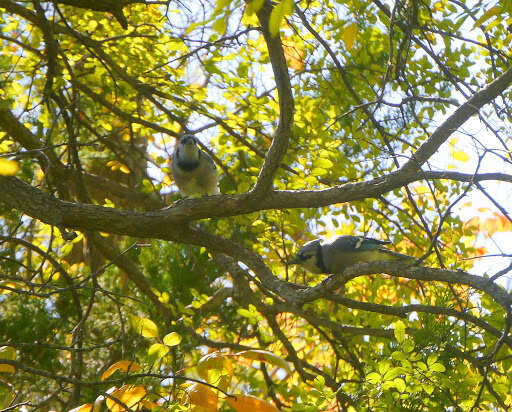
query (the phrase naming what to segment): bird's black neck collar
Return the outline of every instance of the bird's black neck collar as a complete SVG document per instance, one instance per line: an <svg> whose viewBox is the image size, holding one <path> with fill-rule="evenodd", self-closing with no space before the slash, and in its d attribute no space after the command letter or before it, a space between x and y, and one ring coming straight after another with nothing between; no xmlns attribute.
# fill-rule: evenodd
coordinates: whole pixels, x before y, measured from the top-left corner
<svg viewBox="0 0 512 412"><path fill-rule="evenodd" d="M323 273L328 273L328 271L325 265L324 259L323 256L322 249L321 245L318 246L316 257L316 262L317 266L321 269Z"/></svg>
<svg viewBox="0 0 512 412"><path fill-rule="evenodd" d="M192 158L184 157L184 154L178 149L177 162L179 167L182 169L186 171L191 171L198 167L199 165L199 154L197 158L197 159Z"/></svg>
<svg viewBox="0 0 512 412"><path fill-rule="evenodd" d="M182 169L186 171L191 171L195 169L199 166L199 161L193 160L178 160L178 166Z"/></svg>

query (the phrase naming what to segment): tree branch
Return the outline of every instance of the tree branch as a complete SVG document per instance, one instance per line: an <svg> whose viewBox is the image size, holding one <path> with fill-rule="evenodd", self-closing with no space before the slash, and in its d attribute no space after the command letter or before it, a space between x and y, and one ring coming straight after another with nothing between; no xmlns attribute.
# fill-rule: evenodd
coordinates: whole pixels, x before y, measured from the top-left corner
<svg viewBox="0 0 512 412"><path fill-rule="evenodd" d="M266 1L257 14L261 25L264 38L266 42L278 92L280 113L279 124L271 145L267 153L256 184L252 191L255 196L262 195L271 189L273 177L278 169L285 154L288 146L288 142L292 133L294 105L291 85L282 43L279 35L272 37L269 30L269 20L272 7L270 2Z"/></svg>

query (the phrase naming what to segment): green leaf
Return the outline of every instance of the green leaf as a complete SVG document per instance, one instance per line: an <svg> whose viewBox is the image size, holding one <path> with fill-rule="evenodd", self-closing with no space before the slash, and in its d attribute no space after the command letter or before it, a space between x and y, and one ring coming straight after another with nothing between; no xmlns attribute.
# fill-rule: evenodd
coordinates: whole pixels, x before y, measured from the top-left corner
<svg viewBox="0 0 512 412"><path fill-rule="evenodd" d="M281 2L274 6L274 8L272 9L269 21L269 31L272 37L275 37L279 32L279 31L284 15L283 1L281 1Z"/></svg>
<svg viewBox="0 0 512 412"><path fill-rule="evenodd" d="M354 46L358 31L358 28L357 23L352 23L345 28L342 35L342 39L345 44L346 49L350 51L353 47Z"/></svg>
<svg viewBox="0 0 512 412"><path fill-rule="evenodd" d="M383 375L390 369L391 365L391 364L386 358L378 363L378 368L379 372Z"/></svg>
<svg viewBox="0 0 512 412"><path fill-rule="evenodd" d="M265 0L253 0L247 4L246 11L246 13L250 16L256 13L260 10L263 5Z"/></svg>
<svg viewBox="0 0 512 412"><path fill-rule="evenodd" d="M318 158L320 159L316 159L314 162L315 167L327 169L331 168L334 165L332 161L328 159L324 158Z"/></svg>
<svg viewBox="0 0 512 412"><path fill-rule="evenodd" d="M430 354L427 359L427 365L429 365L429 366L435 363L439 356L438 354Z"/></svg>
<svg viewBox="0 0 512 412"><path fill-rule="evenodd" d="M407 354L413 351L415 347L414 343L412 340L408 339L404 341L402 345L402 349L405 354Z"/></svg>
<svg viewBox="0 0 512 412"><path fill-rule="evenodd" d="M325 380L323 376L319 375L317 376L316 376L313 382L314 387L319 390L321 390L325 388Z"/></svg>
<svg viewBox="0 0 512 412"><path fill-rule="evenodd" d="M391 354L391 357L395 360L401 361L406 359L406 355L402 352L398 351L396 351Z"/></svg>
<svg viewBox="0 0 512 412"><path fill-rule="evenodd" d="M473 26L473 27L477 27L481 25L483 23L488 20L492 17L501 13L503 9L499 6L494 6L485 12L480 18L476 20Z"/></svg>
<svg viewBox="0 0 512 412"><path fill-rule="evenodd" d="M227 25L227 19L224 17L222 17L218 19L212 24L212 29L214 30L221 35L225 33Z"/></svg>
<svg viewBox="0 0 512 412"><path fill-rule="evenodd" d="M377 384L381 382L381 375L375 372L372 372L366 376L366 381L372 384Z"/></svg>
<svg viewBox="0 0 512 412"><path fill-rule="evenodd" d="M420 361L415 364L418 368L419 369L423 370L421 371L426 371L428 369L426 364L423 362Z"/></svg>
<svg viewBox="0 0 512 412"><path fill-rule="evenodd" d="M217 0L216 6L215 8L216 12L217 10L221 10L225 8L230 4L232 0Z"/></svg>
<svg viewBox="0 0 512 412"><path fill-rule="evenodd" d="M293 14L295 6L294 0L282 0L284 12L285 15L289 15Z"/></svg>
<svg viewBox="0 0 512 412"><path fill-rule="evenodd" d="M269 21L269 31L272 37L275 37L279 32L280 27L285 16L292 14L294 10L294 0L281 0L272 10Z"/></svg>
<svg viewBox="0 0 512 412"><path fill-rule="evenodd" d="M15 360L16 358L16 351L13 347L7 346L4 346L0 347L0 358L6 359L9 360Z"/></svg>
<svg viewBox="0 0 512 412"><path fill-rule="evenodd" d="M405 381L401 378L397 378L393 380L396 388L399 392L405 392L403 391L407 388L406 387Z"/></svg>
<svg viewBox="0 0 512 412"><path fill-rule="evenodd" d="M395 338L396 338L399 343L400 343L404 342L405 338L405 324L400 319L392 324Z"/></svg>
<svg viewBox="0 0 512 412"><path fill-rule="evenodd" d="M433 385L423 384L422 383L422 388L424 389L426 393L430 395L432 394L434 390L434 386Z"/></svg>
<svg viewBox="0 0 512 412"><path fill-rule="evenodd" d="M405 369L401 367L396 367L387 371L383 377L384 380L392 380L396 378L398 376L405 373Z"/></svg>
<svg viewBox="0 0 512 412"><path fill-rule="evenodd" d="M311 171L311 175L314 176L320 176L324 175L328 173L328 170L327 170L323 168L313 168Z"/></svg>
<svg viewBox="0 0 512 412"><path fill-rule="evenodd" d="M439 363L435 363L429 366L430 370L436 372L445 372L446 370L445 366L443 364Z"/></svg>

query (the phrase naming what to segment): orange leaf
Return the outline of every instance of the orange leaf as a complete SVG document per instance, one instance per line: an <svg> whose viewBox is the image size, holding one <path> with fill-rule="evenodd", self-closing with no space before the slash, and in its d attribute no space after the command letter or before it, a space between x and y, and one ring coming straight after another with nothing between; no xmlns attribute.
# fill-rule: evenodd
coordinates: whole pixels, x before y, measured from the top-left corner
<svg viewBox="0 0 512 412"><path fill-rule="evenodd" d="M197 406L204 408L209 411L217 411L218 409L217 404L218 398L217 394L206 386L196 383L187 388L187 392L189 396L191 403Z"/></svg>
<svg viewBox="0 0 512 412"><path fill-rule="evenodd" d="M234 395L235 397L226 399L230 406L238 412L247 412L251 411L264 412L280 412L273 404L249 395Z"/></svg>
<svg viewBox="0 0 512 412"><path fill-rule="evenodd" d="M8 373L15 373L15 367L11 365L7 364L0 364L0 374L1 372Z"/></svg>
<svg viewBox="0 0 512 412"><path fill-rule="evenodd" d="M482 256L487 254L487 250L486 248L482 246L483 247L476 248L476 256Z"/></svg>
<svg viewBox="0 0 512 412"><path fill-rule="evenodd" d="M122 360L117 362L112 365L102 374L101 379L102 380L104 380L111 376L113 373L120 369L121 370L125 372L132 372L137 370L140 369L140 365L134 362L126 360Z"/></svg>
<svg viewBox="0 0 512 412"><path fill-rule="evenodd" d="M299 47L297 43L289 40L283 40L283 49L285 58L287 63L289 67L295 70L299 71L304 69L304 60L305 54L304 49Z"/></svg>
<svg viewBox="0 0 512 412"><path fill-rule="evenodd" d="M498 231L502 232L511 231L512 229L512 222L504 215L498 213L494 213L494 214L497 218L500 224L499 227Z"/></svg>
<svg viewBox="0 0 512 412"><path fill-rule="evenodd" d="M117 399L122 402L130 408L132 408L147 394L146 390L144 386L125 385L109 394L113 397ZM121 412L127 410L114 399L108 398L106 400L106 404L109 410L113 412Z"/></svg>

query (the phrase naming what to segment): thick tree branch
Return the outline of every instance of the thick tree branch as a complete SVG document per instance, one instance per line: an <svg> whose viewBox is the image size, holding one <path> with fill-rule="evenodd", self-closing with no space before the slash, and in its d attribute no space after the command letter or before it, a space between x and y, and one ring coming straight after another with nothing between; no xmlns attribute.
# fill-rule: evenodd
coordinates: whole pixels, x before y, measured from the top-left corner
<svg viewBox="0 0 512 412"><path fill-rule="evenodd" d="M392 276L402 277L410 279L429 281L437 281L452 284L462 284L487 293L491 296L502 306L507 310L512 304L512 295L496 284L489 282L489 279L461 271L454 271L434 268L420 267L415 266L405 267L395 262L371 262L373 263L360 264L349 267L343 273L331 275L324 279L321 283L314 287L298 291L297 294L299 298L296 304L308 302L323 297L326 292L336 290L350 280L360 276L378 273L386 273Z"/></svg>
<svg viewBox="0 0 512 412"><path fill-rule="evenodd" d="M179 236L173 233L172 225L198 219L232 216L249 213L257 210L318 207L375 197L417 180L422 180L424 175L439 178L454 178L458 180L470 181L472 176L453 172L415 172L407 174L398 171L366 182L349 183L322 190L300 191L274 191L262 200L254 199L251 194L215 196L187 200L167 209L145 213L107 208L99 206L66 202L51 196L33 187L14 177L0 176L0 202L19 210L28 215L54 225L60 224L73 229L84 230L96 230L124 235L177 240ZM501 174L485 174L476 176L474 180L485 180L495 178L509 182L512 176ZM122 187L118 187L120 195L125 192ZM91 182L100 179L90 176ZM155 200L154 207L160 202Z"/></svg>
<svg viewBox="0 0 512 412"><path fill-rule="evenodd" d="M278 169L286 152L292 131L294 106L291 85L282 43L279 35L272 37L269 30L269 24L270 14L272 9L270 1L266 1L264 5L257 13L262 29L267 46L277 88L279 97L279 105L280 111L279 124L271 145L267 153L256 184L252 191L255 196L259 196L271 189L273 177Z"/></svg>

